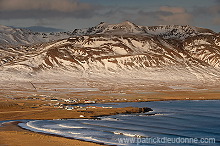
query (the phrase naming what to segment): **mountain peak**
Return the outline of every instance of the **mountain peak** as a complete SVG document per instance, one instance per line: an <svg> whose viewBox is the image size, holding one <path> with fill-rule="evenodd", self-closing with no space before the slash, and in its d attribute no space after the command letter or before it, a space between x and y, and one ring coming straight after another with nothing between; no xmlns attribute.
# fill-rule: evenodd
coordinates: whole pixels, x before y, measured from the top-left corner
<svg viewBox="0 0 220 146"><path fill-rule="evenodd" d="M121 25L119 24L123 25L131 26L135 25L136 26L135 24L127 20L121 23L118 24Z"/></svg>
<svg viewBox="0 0 220 146"><path fill-rule="evenodd" d="M120 23L114 24L110 24L105 22L101 22L96 26L104 26L108 25L109 26L114 26L112 25L117 26L129 26L127 27L132 26L137 26L137 25L127 20L125 21Z"/></svg>
<svg viewBox="0 0 220 146"><path fill-rule="evenodd" d="M117 24L112 24L112 26L113 26L117 29L123 30L128 33L134 33L141 32L141 30L139 26L129 21L124 21L124 22Z"/></svg>
<svg viewBox="0 0 220 146"><path fill-rule="evenodd" d="M104 22L100 22L99 24L94 27L97 28L102 28L108 25L108 23Z"/></svg>

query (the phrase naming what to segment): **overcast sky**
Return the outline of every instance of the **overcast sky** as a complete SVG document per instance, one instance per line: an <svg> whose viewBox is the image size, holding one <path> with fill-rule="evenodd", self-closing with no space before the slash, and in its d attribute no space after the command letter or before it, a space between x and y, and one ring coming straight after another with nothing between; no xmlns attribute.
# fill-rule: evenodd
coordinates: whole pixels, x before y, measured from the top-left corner
<svg viewBox="0 0 220 146"><path fill-rule="evenodd" d="M175 24L186 25L186 24L201 27L209 28L220 33L220 0L0 0L0 24L9 26L20 27L41 26L49 28L55 28L61 30L70 31L76 28L84 28L94 26L101 22L114 23L119 23L128 20L138 25L150 26L155 25Z"/></svg>

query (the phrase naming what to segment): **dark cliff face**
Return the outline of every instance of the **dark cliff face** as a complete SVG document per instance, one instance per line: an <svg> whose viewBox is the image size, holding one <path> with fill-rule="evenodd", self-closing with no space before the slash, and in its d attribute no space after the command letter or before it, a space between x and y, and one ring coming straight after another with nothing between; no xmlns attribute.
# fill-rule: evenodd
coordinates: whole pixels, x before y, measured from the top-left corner
<svg viewBox="0 0 220 146"><path fill-rule="evenodd" d="M133 107L128 107L128 110L127 108L125 113L130 113L128 114L133 113L143 113L153 111L153 109L146 107L139 108Z"/></svg>
<svg viewBox="0 0 220 146"><path fill-rule="evenodd" d="M139 108L139 112L141 113L142 112L143 113L151 111L154 111L152 109L147 107L142 107L144 108Z"/></svg>
<svg viewBox="0 0 220 146"><path fill-rule="evenodd" d="M143 113L151 111L154 111L150 108L146 107L141 108L135 107L126 107L122 108L112 108L107 110L107 111L106 113L103 109L103 112L101 112L98 114L94 116L93 114L92 118L99 119L101 119L97 117L106 116L120 114L126 114L139 113Z"/></svg>

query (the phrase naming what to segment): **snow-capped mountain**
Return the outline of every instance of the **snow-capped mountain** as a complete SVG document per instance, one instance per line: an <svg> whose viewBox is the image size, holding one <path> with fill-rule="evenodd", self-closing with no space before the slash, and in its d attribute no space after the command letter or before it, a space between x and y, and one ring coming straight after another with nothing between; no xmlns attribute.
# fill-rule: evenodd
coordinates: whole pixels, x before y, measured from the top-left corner
<svg viewBox="0 0 220 146"><path fill-rule="evenodd" d="M61 39L70 37L70 34L66 32L54 33L47 33L33 32L29 30L25 29L21 29L9 27L8 26L0 25L0 44L3 45L11 45L9 46L18 45L26 45L39 43L52 41Z"/></svg>
<svg viewBox="0 0 220 146"><path fill-rule="evenodd" d="M203 34L210 35L215 34L216 33L211 30L187 25L180 26L182 25L170 25L150 26L139 26L135 24L128 21L123 22L118 24L109 24L102 22L98 25L97 26L85 29L76 29L73 31L73 35L77 35L75 36L82 35L102 34L122 34L120 35L129 34L136 34L140 35L159 36L165 39L170 39L168 38L177 39L185 39L185 38Z"/></svg>
<svg viewBox="0 0 220 146"><path fill-rule="evenodd" d="M91 73L98 73L107 74L112 73L121 74L122 76L131 74L143 77L148 77L152 79L164 80L168 80L172 78L185 80L186 79L204 80L208 78L214 80L218 80L220 77L220 35L208 29L186 26L180 26L176 25L170 26L155 26L149 27L143 26L139 26L127 21L120 24L111 24L101 23L94 27L87 29L80 29L74 30L71 37L55 41L37 44L29 46L21 46L5 48L0 49L0 63L3 70L12 71L19 71L31 73L54 70L67 70L72 72ZM15 30L9 30L13 32Z"/></svg>
<svg viewBox="0 0 220 146"><path fill-rule="evenodd" d="M73 35L84 35L101 34L129 34L127 33L138 34L145 33L143 29L133 23L129 22L130 21L126 21L119 24L108 24L104 22L102 22L96 26L94 27L83 29L76 29L73 31Z"/></svg>

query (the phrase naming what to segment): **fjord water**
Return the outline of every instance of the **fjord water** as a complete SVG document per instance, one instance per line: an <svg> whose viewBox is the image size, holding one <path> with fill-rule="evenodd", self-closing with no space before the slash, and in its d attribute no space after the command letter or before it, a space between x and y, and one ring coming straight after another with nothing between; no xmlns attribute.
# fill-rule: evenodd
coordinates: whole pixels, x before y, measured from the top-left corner
<svg viewBox="0 0 220 146"><path fill-rule="evenodd" d="M24 128L38 132L42 132L46 133L55 134L67 137L79 139L89 141L98 142L107 144L124 145L137 145L137 143L121 143L120 138L133 138L138 135L143 137L141 138L154 138L158 137L161 138L165 137L170 138L179 138L177 137L186 138L215 138L215 144L209 144L205 143L201 144L197 143L185 144L186 145L220 145L220 113L219 115L220 107L220 100L205 100L203 101L167 101L147 102L131 103L97 104L94 105L98 106L127 107L129 106L138 107L151 107L154 111L149 113L131 114L123 114L111 116L101 117L101 120L80 119L58 120L42 120L30 121L27 123L19 124ZM150 144L139 144L142 145L169 145L167 144L152 143Z"/></svg>

